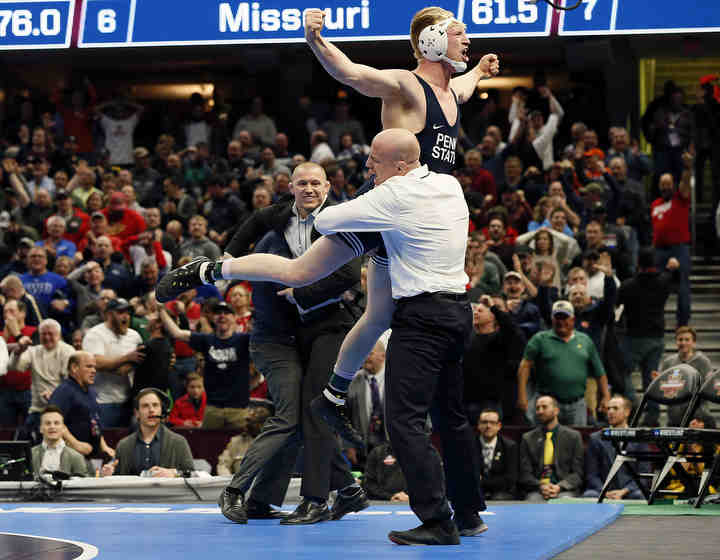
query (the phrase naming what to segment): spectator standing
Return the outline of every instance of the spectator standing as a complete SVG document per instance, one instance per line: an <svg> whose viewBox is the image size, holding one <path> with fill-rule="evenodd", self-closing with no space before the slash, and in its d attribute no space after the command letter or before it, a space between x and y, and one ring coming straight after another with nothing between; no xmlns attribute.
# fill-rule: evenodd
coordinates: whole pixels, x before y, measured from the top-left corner
<svg viewBox="0 0 720 560"><path fill-rule="evenodd" d="M682 157L684 168L679 185L679 189L675 190L675 179L669 172L660 176L659 185L661 197L651 203L651 216L653 232L653 245L656 250L656 265L661 269L665 267L671 257L679 262L679 274L677 290L678 300L676 315L677 326L688 325L691 315L690 264L690 228L689 223L691 180L693 157L686 152Z"/></svg>
<svg viewBox="0 0 720 560"><path fill-rule="evenodd" d="M558 414L567 424L587 426L587 406L585 400L585 395L587 380L590 376L597 378L602 397L598 408L604 411L610 395L604 368L595 345L590 337L574 329L575 319L573 306L567 301L559 300L552 305L552 329L539 332L530 339L518 370L518 407L523 411L528 410L527 385L531 369L535 367L535 379L538 394L552 395L560 403L553 406L559 407Z"/></svg>
<svg viewBox="0 0 720 560"><path fill-rule="evenodd" d="M222 253L219 247L212 241L206 237L207 229L207 219L201 215L194 215L189 222L189 230L191 237L180 245L180 256L194 258L198 256L206 256L212 259L216 259L220 257Z"/></svg>
<svg viewBox="0 0 720 560"><path fill-rule="evenodd" d="M130 305L125 299L119 298L106 303L104 322L88 330L83 340L83 350L94 355L98 368L96 388L102 426L107 427L125 427L129 425L131 412L131 389L135 368L144 358L142 339L137 331L130 328Z"/></svg>
<svg viewBox="0 0 720 560"><path fill-rule="evenodd" d="M520 446L519 473L519 484L522 490L528 492L525 499L534 502L540 502L552 499L577 496L582 486L584 471L584 456L582 440L580 433L559 423L558 416L560 411L556 399L550 396L540 396L536 403L536 414L539 424L536 428L523 434Z"/></svg>
<svg viewBox="0 0 720 560"><path fill-rule="evenodd" d="M237 122L234 128L233 134L233 138L238 138L240 131L248 131L263 144L268 146L273 144L277 131L274 120L263 112L263 99L258 96L253 98L251 103L250 112L242 116Z"/></svg>
<svg viewBox="0 0 720 560"><path fill-rule="evenodd" d="M625 339L625 348L628 359L625 387L625 394L633 403L637 401L630 375L635 366L640 366L644 391L652 380L652 372L657 369L665 347L664 337L665 325L665 305L670 294L672 281L678 277L679 262L674 258L667 260L667 269L661 272L656 267L657 258L652 247L640 250L638 262L638 272L634 277L623 282L617 292L617 305L624 305L624 311L627 327ZM645 424L657 427L659 420L659 405L649 400L646 410Z"/></svg>
<svg viewBox="0 0 720 560"><path fill-rule="evenodd" d="M105 134L105 147L109 152L109 164L114 165L129 165L133 163L133 151L134 147L133 138L134 132L144 111L144 107L127 99L120 98L97 105L95 109L100 116L99 123Z"/></svg>
<svg viewBox="0 0 720 560"><path fill-rule="evenodd" d="M62 413L65 420L66 428L64 438L67 444L82 455L88 457L100 457L104 455L114 457L115 453L113 449L108 446L102 434L102 426L96 392L92 386L95 382L96 370L96 362L93 355L83 351L78 351L71 355L68 361L68 376L53 392L50 398L49 404L58 408Z"/></svg>
<svg viewBox="0 0 720 560"><path fill-rule="evenodd" d="M24 424L31 402L31 386L32 374L30 369L19 371L9 367L9 357L6 358L3 367L3 358L0 354L0 426L14 426ZM17 348L29 347L33 342L38 343L36 332L38 327L25 325L26 307L22 301L10 299L6 301L3 307L3 318L5 325L1 334L3 341L7 345L6 352L12 354Z"/></svg>
<svg viewBox="0 0 720 560"><path fill-rule="evenodd" d="M341 99L335 104L334 118L324 122L321 127L328 134L328 142L333 152L338 153L341 149L341 144L340 139L343 134L350 133L354 142L362 145L366 145L366 138L362 124L357 120L350 117L350 104L346 101Z"/></svg>
<svg viewBox="0 0 720 560"><path fill-rule="evenodd" d="M24 274L20 277L24 287L37 303L43 316L47 316L50 313L52 301L56 298L56 294L59 290L66 293L67 287L67 281L61 276L53 272L49 272L47 268L48 259L46 248L37 245L29 251L27 259L28 265L28 272Z"/></svg>

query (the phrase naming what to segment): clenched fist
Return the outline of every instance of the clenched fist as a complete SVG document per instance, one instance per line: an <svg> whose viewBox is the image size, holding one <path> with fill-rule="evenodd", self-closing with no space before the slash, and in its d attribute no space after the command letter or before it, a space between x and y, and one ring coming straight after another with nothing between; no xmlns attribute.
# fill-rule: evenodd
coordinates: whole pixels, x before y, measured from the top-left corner
<svg viewBox="0 0 720 560"><path fill-rule="evenodd" d="M482 57L478 64L479 70L487 77L491 77L496 76L499 72L499 66L500 62L497 54L487 54Z"/></svg>
<svg viewBox="0 0 720 560"><path fill-rule="evenodd" d="M317 8L306 9L304 16L305 32L306 40L309 42L314 41L318 38L323 27L324 16L324 12Z"/></svg>

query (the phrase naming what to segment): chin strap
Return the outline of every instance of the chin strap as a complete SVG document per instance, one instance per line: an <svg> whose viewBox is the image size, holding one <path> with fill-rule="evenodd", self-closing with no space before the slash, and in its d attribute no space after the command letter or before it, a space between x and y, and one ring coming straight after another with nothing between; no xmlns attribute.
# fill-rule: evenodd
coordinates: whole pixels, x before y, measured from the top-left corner
<svg viewBox="0 0 720 560"><path fill-rule="evenodd" d="M418 39L418 47L424 58L430 61L435 62L443 61L450 65L455 73L459 73L464 72L467 68L467 64L463 61L457 61L452 59L447 56L447 28L454 23L460 23L457 19L449 18L442 21L424 28L420 33Z"/></svg>

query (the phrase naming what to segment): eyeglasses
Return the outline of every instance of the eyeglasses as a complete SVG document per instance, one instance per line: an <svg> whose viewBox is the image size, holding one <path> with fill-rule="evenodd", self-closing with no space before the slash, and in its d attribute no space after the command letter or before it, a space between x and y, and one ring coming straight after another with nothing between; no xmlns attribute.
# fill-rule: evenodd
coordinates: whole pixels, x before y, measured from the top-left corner
<svg viewBox="0 0 720 560"><path fill-rule="evenodd" d="M499 421L481 420L480 419L479 424L495 425L499 424Z"/></svg>

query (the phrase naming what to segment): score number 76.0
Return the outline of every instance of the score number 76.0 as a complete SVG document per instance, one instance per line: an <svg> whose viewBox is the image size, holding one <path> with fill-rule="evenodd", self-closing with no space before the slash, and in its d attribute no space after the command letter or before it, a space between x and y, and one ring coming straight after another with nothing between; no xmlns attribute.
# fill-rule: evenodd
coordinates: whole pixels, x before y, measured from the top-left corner
<svg viewBox="0 0 720 560"><path fill-rule="evenodd" d="M55 36L61 33L62 29L60 10L49 8L39 11L39 27L33 26L33 13L29 10L25 9L9 10L0 10L0 37L6 37L8 32L8 26L12 36L17 37L37 36L41 35L46 36Z"/></svg>

